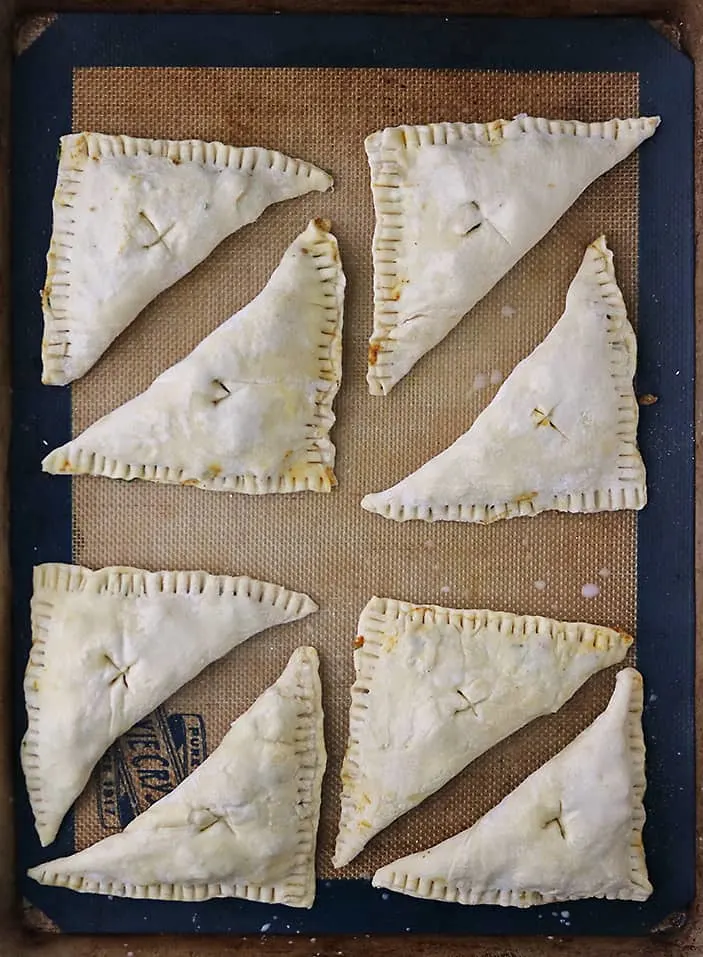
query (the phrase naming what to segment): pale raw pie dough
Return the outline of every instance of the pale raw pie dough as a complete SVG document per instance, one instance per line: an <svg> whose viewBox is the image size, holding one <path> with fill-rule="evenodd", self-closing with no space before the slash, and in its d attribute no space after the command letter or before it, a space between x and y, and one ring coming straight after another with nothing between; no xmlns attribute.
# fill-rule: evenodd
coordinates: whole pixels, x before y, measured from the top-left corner
<svg viewBox="0 0 703 957"><path fill-rule="evenodd" d="M137 478L162 483L192 485L211 490L250 493L328 491L337 483L333 472L335 449L328 435L335 418L331 407L341 381L342 317L345 281L336 241L326 221L313 220L288 249L261 294L209 335L184 359L161 374L147 390L97 421L72 441L48 454L42 464L44 471L59 474L86 474L129 480Z"/></svg>
<svg viewBox="0 0 703 957"><path fill-rule="evenodd" d="M254 901L310 908L315 896L315 847L320 808L320 788L326 762L318 658L314 647L300 647L293 653L283 673L232 726L216 750L173 791L134 819L125 829L69 857L40 864L27 872L37 881L78 891L124 897L187 901L199 901L215 897L239 897Z"/></svg>
<svg viewBox="0 0 703 957"><path fill-rule="evenodd" d="M64 815L86 785L93 769L110 744L211 663L253 635L269 627L301 619L318 609L309 597L272 584L243 577L215 576L200 572L149 572L134 568L106 568L96 571L75 565L45 564L34 568L34 589L31 603L32 643L24 681L28 726L21 748L21 759L37 830L43 846L53 842Z"/></svg>
<svg viewBox="0 0 703 957"><path fill-rule="evenodd" d="M642 840L645 813L642 802L645 789L645 750L641 722L643 696L641 675L631 668L618 673L615 691L606 710L580 735L467 830L423 852L414 854L380 868L372 879L374 885L417 897L451 902L522 907L591 897L644 902L651 894Z"/></svg>
<svg viewBox="0 0 703 957"><path fill-rule="evenodd" d="M423 355L439 343L472 307L543 237L592 182L626 157L657 129L659 118L639 118L592 123L537 118L521 115L512 120L498 120L485 124L446 123L389 128L371 135L366 140L376 218L373 248L375 284L373 333L370 339L368 381L371 394L387 394Z"/></svg>
<svg viewBox="0 0 703 957"><path fill-rule="evenodd" d="M533 516L545 510L588 512L642 508L646 502L646 476L637 444L638 406L632 383L636 365L636 340L614 272L612 255L602 236L587 248L582 264L568 290L565 312L542 343L516 367L468 431L445 450L390 489L363 497L362 507L397 521L411 519L461 521L485 524L503 518Z"/></svg>
<svg viewBox="0 0 703 957"><path fill-rule="evenodd" d="M341 816L334 863L339 868L354 858L374 835L433 793L483 753L537 717L557 711L592 674L623 660L633 638L605 627L490 611L473 611L414 605L385 598L372 598L360 616L354 659L357 678L352 688L349 743L342 770Z"/></svg>
<svg viewBox="0 0 703 957"><path fill-rule="evenodd" d="M271 150L256 147L238 148L215 142L155 140L81 132L62 137L57 182L53 202L54 220L42 300L45 327L42 348L44 384L63 385L83 375L150 301L198 265L225 237L257 219L268 205L316 190L325 192L332 184L331 176L312 165Z"/></svg>

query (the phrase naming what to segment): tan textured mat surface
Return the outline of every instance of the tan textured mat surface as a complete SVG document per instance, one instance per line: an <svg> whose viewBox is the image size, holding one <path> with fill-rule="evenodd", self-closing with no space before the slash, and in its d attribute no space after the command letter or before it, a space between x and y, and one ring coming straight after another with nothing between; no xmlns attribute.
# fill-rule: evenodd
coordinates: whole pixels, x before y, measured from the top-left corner
<svg viewBox="0 0 703 957"><path fill-rule="evenodd" d="M313 595L322 610L300 623L256 636L183 689L143 728L115 747L77 806L77 845L84 846L119 826L111 810L116 796L141 810L199 761L204 724L208 751L216 746L231 721L278 675L294 646L308 641L320 649L329 754L319 844L319 876L363 876L394 857L426 847L466 827L584 727L604 705L613 686L613 672L598 675L555 717L536 722L484 756L435 796L387 829L345 870L334 873L330 862L338 818L339 770L346 739L353 642L359 612L372 594L459 607L495 609L601 623L632 631L635 624L635 514L583 516L549 514L482 527L446 523L398 525L359 509L363 493L387 487L454 440L497 391L497 381L540 341L562 312L566 291L587 244L603 231L615 253L617 275L633 320L636 303L637 156L632 156L589 190L551 232L387 398L370 398L365 382L367 342L371 327L371 239L373 215L363 137L383 125L449 120L484 121L521 112L586 120L638 114L638 78L633 74L563 75L426 71L291 69L109 69L77 69L74 78L74 128L151 137L219 139L236 145L264 145L313 162L334 174L337 189L270 208L259 221L224 242L206 262L152 304L84 379L73 385L73 425L76 432L140 390L261 289L288 244L314 214L332 218L348 280L344 340L344 381L336 403L337 489L330 494L251 497L83 477L74 479L74 560L89 565L128 564L152 569L179 568L258 576ZM585 583L600 584L597 598L582 597Z"/></svg>

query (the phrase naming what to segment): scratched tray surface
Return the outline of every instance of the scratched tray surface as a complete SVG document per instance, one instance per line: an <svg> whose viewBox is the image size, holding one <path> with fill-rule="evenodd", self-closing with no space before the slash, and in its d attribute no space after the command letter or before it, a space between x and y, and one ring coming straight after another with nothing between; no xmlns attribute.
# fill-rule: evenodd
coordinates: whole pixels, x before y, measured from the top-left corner
<svg viewBox="0 0 703 957"><path fill-rule="evenodd" d="M28 215L15 218L15 299L12 559L15 577L16 743L24 729L21 679L30 640L28 608L33 563L69 559L94 567L113 564L245 573L311 593L321 606L319 615L252 639L209 669L120 739L106 754L51 849L40 850L18 771L19 878L32 924L57 930L310 933L391 931L629 933L645 931L691 899L693 882L692 546L691 65L643 22L521 22L426 19L64 16L26 48L16 64L14 203ZM613 686L613 671L595 677L555 716L532 724L484 756L433 797L382 833L351 865L338 873L330 866L339 808L339 770L346 741L352 646L359 611L372 593L462 607L489 607L613 625L637 633L635 657L645 676L649 783L645 842L655 895L644 905L588 901L521 911L417 901L372 889L367 878L383 863L446 838L469 825L584 728L603 707ZM38 462L45 452L143 388L261 289L285 248L313 214L332 218L349 283L345 309L344 382L336 404L339 488L328 496L224 496L193 489L41 476ZM588 120L657 112L664 120L655 138L588 191L551 232L432 354L384 400L368 397L364 378L372 293L370 246L373 217L363 137L383 125L444 119L487 120L522 112ZM643 513L579 516L550 514L478 528L451 523L395 525L359 509L362 493L391 484L451 442L495 394L499 381L552 328L586 244L604 230L615 253L618 278L640 337L639 389L660 395L659 404L643 410L640 436L649 476L650 503ZM59 135L72 128L269 146L316 163L335 175L336 192L281 204L221 245L205 263L154 302L85 378L62 391L39 386L41 316L37 291L42 285ZM291 649L308 642L320 649L329 757L318 846L318 898L310 913L232 900L193 905L116 900L41 887L23 877L27 865L83 847L117 830L172 788L216 747L230 723L279 674ZM42 78L49 62L53 81L49 99ZM583 585L598 582L597 598L584 598Z"/></svg>

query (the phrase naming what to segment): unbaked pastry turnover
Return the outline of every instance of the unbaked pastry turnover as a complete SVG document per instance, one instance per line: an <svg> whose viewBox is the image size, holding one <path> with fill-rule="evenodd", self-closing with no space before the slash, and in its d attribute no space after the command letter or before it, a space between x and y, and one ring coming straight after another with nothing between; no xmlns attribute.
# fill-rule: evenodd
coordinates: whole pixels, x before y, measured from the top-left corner
<svg viewBox="0 0 703 957"><path fill-rule="evenodd" d="M334 420L332 404L341 380L341 341L344 279L336 241L326 221L314 219L289 247L264 289L256 298L212 332L187 357L162 373L145 392L103 417L70 442L47 455L42 464L45 471L57 474L87 474L127 480L140 479L194 486L210 490L249 493L327 491L337 483L333 472L335 449L328 435Z"/></svg>
<svg viewBox="0 0 703 957"><path fill-rule="evenodd" d="M31 606L32 644L24 681L28 726L21 748L21 759L38 834L44 847L53 841L64 816L87 783L93 769L110 744L211 663L253 635L269 627L301 619L318 609L309 597L272 584L243 577L214 576L201 572L149 572L134 568L105 568L95 572L80 566L53 563L36 566Z"/></svg>
<svg viewBox="0 0 703 957"><path fill-rule="evenodd" d="M470 828L428 850L405 857L377 870L372 884L416 897L465 904L484 904L522 907L591 897L644 902L651 894L642 841L644 819L645 751L641 722L642 706L642 678L631 668L620 671L608 708L569 745L530 776Z"/></svg>
<svg viewBox="0 0 703 957"><path fill-rule="evenodd" d="M334 863L339 868L354 858L374 835L440 788L476 758L538 716L556 712L591 675L622 660L633 639L626 634L589 624L560 622L540 617L518 616L502 612L458 610L433 606L418 606L390 599L372 598L360 616L354 659L356 680L352 688L349 743L342 770L341 816Z"/></svg>
<svg viewBox="0 0 703 957"><path fill-rule="evenodd" d="M268 205L332 186L331 176L312 165L271 150L255 147L239 148L215 142L151 140L89 132L62 136L57 181L53 202L53 230L47 260L47 276L42 295L44 330L42 349L44 383L61 386L83 375L149 302L203 261L224 238L259 217Z"/></svg>
<svg viewBox="0 0 703 957"><path fill-rule="evenodd" d="M317 652L312 647L300 647L294 652L282 674L231 727L216 750L176 788L137 817L123 830L71 856L44 863L29 870L29 876L42 883L89 893L164 900L197 901L219 897L238 897L260 902L311 908L315 894L315 847L320 808L320 791L326 760Z"/></svg>
<svg viewBox="0 0 703 957"><path fill-rule="evenodd" d="M632 384L636 363L636 341L614 273L612 254L601 236L589 248L568 291L565 312L542 343L516 367L468 431L444 451L390 489L365 496L362 507L395 520L419 519L487 523L504 518L533 516L545 510L588 512L642 508L646 502L645 470L637 445L638 406Z"/></svg>
<svg viewBox="0 0 703 957"><path fill-rule="evenodd" d="M553 227L588 185L626 157L656 130L660 118L638 118L591 123L523 117L483 124L441 123L424 126L402 126L373 133L366 140L376 218L373 248L375 283L373 332L370 340L368 379L371 394L387 394L424 354L437 345L475 304Z"/></svg>

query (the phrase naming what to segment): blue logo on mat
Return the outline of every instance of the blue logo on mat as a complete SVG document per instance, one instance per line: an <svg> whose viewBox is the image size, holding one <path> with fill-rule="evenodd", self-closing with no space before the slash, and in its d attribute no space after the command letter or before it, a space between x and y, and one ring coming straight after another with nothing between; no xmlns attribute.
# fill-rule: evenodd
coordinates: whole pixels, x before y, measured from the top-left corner
<svg viewBox="0 0 703 957"><path fill-rule="evenodd" d="M167 714L159 708L125 733L105 755L98 766L98 814L102 826L109 831L121 830L135 817L172 790L207 758L205 724L203 718L195 714Z"/></svg>

